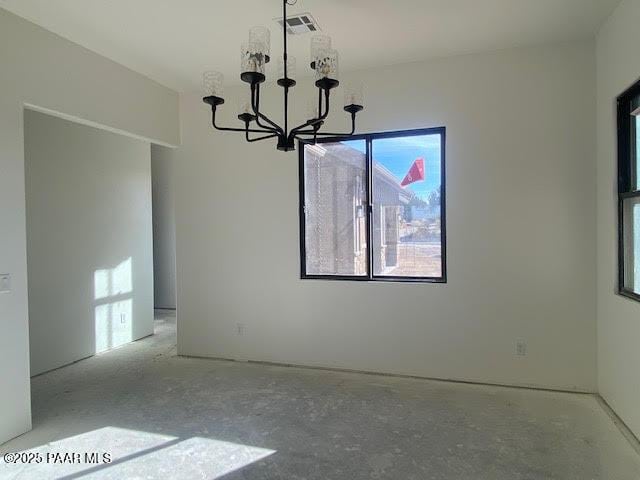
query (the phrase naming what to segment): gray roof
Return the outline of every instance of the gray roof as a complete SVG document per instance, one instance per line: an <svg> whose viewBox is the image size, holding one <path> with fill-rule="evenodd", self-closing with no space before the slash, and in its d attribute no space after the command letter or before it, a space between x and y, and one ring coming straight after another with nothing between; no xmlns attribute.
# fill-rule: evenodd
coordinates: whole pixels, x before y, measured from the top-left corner
<svg viewBox="0 0 640 480"><path fill-rule="evenodd" d="M331 157L333 161L349 164L355 168L362 168L366 160L364 153L343 143L333 143L330 150L326 148L325 153L326 157ZM399 200L403 203L409 203L411 199L416 195L413 192L402 187L399 180L385 167L374 159L373 164L376 182L381 182L399 196ZM323 150L322 144L315 145Z"/></svg>

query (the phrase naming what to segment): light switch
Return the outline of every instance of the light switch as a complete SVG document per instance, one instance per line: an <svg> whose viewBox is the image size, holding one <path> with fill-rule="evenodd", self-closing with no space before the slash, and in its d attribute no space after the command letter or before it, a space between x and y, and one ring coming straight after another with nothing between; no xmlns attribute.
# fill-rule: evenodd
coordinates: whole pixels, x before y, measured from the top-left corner
<svg viewBox="0 0 640 480"><path fill-rule="evenodd" d="M11 278L10 274L0 274L0 294L3 293L10 293L11 289Z"/></svg>

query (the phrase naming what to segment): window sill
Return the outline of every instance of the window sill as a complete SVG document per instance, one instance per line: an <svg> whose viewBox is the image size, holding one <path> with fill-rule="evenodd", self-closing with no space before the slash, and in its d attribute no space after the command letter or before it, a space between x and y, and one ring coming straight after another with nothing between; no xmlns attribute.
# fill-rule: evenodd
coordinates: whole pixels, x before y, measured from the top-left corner
<svg viewBox="0 0 640 480"><path fill-rule="evenodd" d="M627 290L623 289L619 289L617 292L618 295L625 298L636 301L636 302L640 302L640 294Z"/></svg>
<svg viewBox="0 0 640 480"><path fill-rule="evenodd" d="M413 283L444 284L448 283L446 277L440 278L429 278L407 277L386 277L350 276L328 275L303 275L299 276L301 280L318 280L341 281L370 282L368 283ZM640 296L638 296L638 300L640 301Z"/></svg>

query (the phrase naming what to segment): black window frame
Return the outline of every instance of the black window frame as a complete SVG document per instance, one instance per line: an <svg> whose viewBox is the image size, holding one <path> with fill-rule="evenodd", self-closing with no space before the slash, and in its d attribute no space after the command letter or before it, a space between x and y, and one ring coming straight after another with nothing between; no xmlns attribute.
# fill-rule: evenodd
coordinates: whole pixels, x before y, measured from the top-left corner
<svg viewBox="0 0 640 480"><path fill-rule="evenodd" d="M299 158L298 166L299 170L299 224L300 246L300 278L306 280L327 280L371 282L428 283L447 284L447 250L446 217L446 126L428 128L359 134L355 135L317 138L316 143L333 143L354 140L366 140L366 164L365 168L366 202L365 207L366 217L367 275L342 275L310 274L306 272L306 226L305 206L304 145L314 142L299 140L298 144ZM440 154L441 200L440 207L441 229L441 277L429 277L374 275L373 270L373 252L371 246L373 223L373 207L371 195L373 178L372 171L372 142L379 139L400 137L419 136L426 135L440 135Z"/></svg>
<svg viewBox="0 0 640 480"><path fill-rule="evenodd" d="M632 134L632 118L631 111L634 101L640 100L640 79L617 98L617 134L618 156L618 287L616 292L620 295L640 302L640 294L636 293L625 286L625 270L624 219L624 200L640 197L640 191L633 183L639 183L640 179L635 179L636 162L640 161L640 159L634 159L635 140Z"/></svg>

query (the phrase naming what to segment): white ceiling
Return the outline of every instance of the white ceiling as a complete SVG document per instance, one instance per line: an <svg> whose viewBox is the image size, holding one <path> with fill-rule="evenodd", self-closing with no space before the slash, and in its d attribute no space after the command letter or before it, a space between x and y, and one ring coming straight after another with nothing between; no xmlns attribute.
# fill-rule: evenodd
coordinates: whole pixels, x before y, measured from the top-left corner
<svg viewBox="0 0 640 480"><path fill-rule="evenodd" d="M620 0L298 0L289 13L312 12L325 34L330 34L341 55L342 70L352 70L474 52L571 40L592 37ZM178 91L193 91L199 89L203 70L221 70L230 84L239 76L239 45L246 38L249 26L264 24L272 29L272 57L281 51L281 31L272 20L281 15L281 0L0 0L0 6L70 40L126 66ZM290 53L298 57L298 72L307 74L309 35L290 37Z"/></svg>

